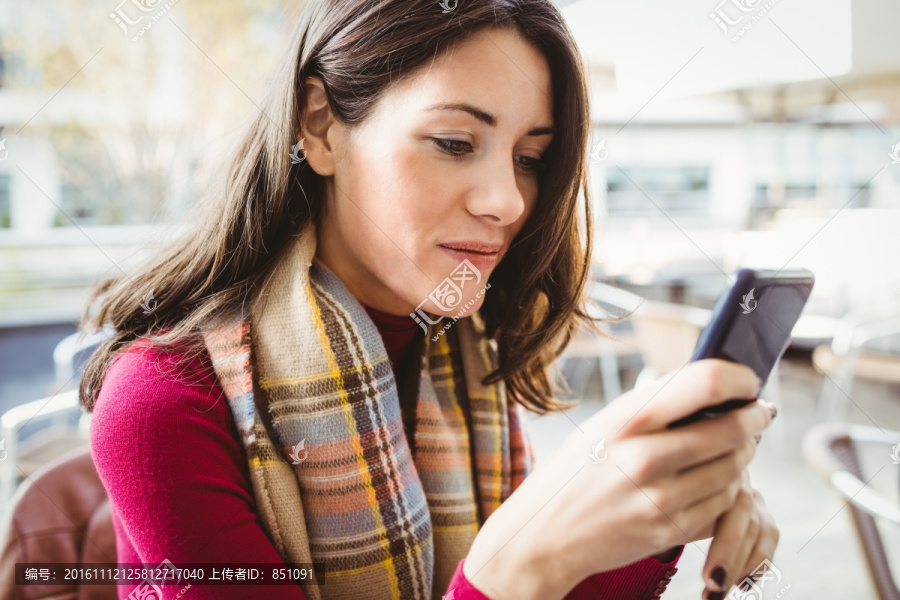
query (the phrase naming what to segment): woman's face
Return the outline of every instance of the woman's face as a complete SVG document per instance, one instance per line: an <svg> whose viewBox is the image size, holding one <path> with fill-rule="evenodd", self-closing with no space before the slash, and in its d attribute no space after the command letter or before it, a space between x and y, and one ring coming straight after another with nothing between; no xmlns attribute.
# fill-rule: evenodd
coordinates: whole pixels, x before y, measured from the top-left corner
<svg viewBox="0 0 900 600"><path fill-rule="evenodd" d="M328 202L317 228L317 255L363 304L391 314L408 314L418 309L445 316L456 315L471 299L465 317L481 307L488 277L509 248L531 212L538 195L537 162L551 142L552 92L549 67L542 53L509 30L491 28L445 54L383 95L368 120L351 130L330 118L327 106L304 125L305 149L310 166L327 178ZM448 276L462 291L462 300L432 291L453 289L444 283Z"/></svg>

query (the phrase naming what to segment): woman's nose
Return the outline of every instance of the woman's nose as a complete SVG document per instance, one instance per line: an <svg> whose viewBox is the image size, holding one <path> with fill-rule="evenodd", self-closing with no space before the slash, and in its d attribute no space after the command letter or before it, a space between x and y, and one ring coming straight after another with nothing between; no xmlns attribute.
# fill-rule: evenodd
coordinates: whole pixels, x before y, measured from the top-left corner
<svg viewBox="0 0 900 600"><path fill-rule="evenodd" d="M506 225L515 222L522 214L525 209L525 200L515 171L515 167L511 158L507 157L501 161L493 159L489 164L485 164L483 173L479 175L479 184L471 191L467 204L467 211L476 216L488 216L496 225Z"/></svg>

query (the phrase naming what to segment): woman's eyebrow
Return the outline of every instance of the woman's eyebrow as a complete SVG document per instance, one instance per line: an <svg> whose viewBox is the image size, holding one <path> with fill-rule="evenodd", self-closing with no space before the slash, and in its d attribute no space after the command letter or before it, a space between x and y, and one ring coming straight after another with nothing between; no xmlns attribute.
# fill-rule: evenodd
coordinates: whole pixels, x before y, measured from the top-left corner
<svg viewBox="0 0 900 600"><path fill-rule="evenodd" d="M492 127L496 126L497 120L495 116L485 111L463 102L441 102L425 108L426 111L437 110L454 110L463 111L470 114L479 120ZM534 127L525 134L531 136L551 135L555 133L555 127L551 126Z"/></svg>

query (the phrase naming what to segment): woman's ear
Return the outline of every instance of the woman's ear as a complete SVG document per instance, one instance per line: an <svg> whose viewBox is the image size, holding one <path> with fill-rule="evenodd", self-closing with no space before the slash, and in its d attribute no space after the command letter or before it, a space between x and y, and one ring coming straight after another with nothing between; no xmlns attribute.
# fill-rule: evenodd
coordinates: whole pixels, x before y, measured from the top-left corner
<svg viewBox="0 0 900 600"><path fill-rule="evenodd" d="M307 100L302 119L302 132L297 141L303 141L303 149L307 161L315 172L322 176L333 175L335 170L335 159L332 144L336 139L338 124L333 116L322 81L319 77L308 76L305 83Z"/></svg>

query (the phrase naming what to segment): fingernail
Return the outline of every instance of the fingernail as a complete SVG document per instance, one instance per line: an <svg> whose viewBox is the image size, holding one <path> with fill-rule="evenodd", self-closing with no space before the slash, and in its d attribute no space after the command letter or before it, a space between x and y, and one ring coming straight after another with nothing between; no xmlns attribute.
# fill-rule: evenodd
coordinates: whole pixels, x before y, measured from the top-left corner
<svg viewBox="0 0 900 600"><path fill-rule="evenodd" d="M724 596L724 592L720 591L712 591L707 594L706 599L707 600L723 600Z"/></svg>
<svg viewBox="0 0 900 600"><path fill-rule="evenodd" d="M774 419L777 415L778 411L776 406L772 403L766 400L762 399L761 400L764 404L769 410L771 415L771 418Z"/></svg>
<svg viewBox="0 0 900 600"><path fill-rule="evenodd" d="M751 586L750 582L746 581L745 581L740 585L740 589L745 592L749 590Z"/></svg>
<svg viewBox="0 0 900 600"><path fill-rule="evenodd" d="M753 435L757 446L758 445L759 445L762 435L761 433L757 433Z"/></svg>
<svg viewBox="0 0 900 600"><path fill-rule="evenodd" d="M717 566L713 571L711 576L714 582L721 588L723 585L726 577L726 573L725 569L721 566Z"/></svg>

